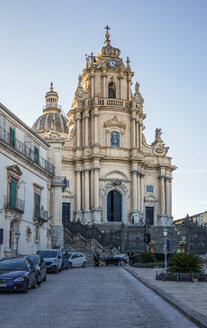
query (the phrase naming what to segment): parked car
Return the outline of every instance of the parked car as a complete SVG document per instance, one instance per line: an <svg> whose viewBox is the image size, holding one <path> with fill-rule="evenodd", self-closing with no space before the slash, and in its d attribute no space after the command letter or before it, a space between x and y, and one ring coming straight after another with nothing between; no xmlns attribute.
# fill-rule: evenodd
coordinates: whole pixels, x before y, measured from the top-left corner
<svg viewBox="0 0 207 328"><path fill-rule="evenodd" d="M69 260L69 266L70 268L75 267L83 267L85 268L87 264L87 261L85 255L83 253L79 253L75 252L76 253L70 253Z"/></svg>
<svg viewBox="0 0 207 328"><path fill-rule="evenodd" d="M67 249L61 249L62 251L62 270L67 269L69 269L69 254Z"/></svg>
<svg viewBox="0 0 207 328"><path fill-rule="evenodd" d="M24 257L13 258L0 260L0 291L22 291L23 293L27 293L29 287L30 288L36 288L37 284L35 267L33 263L29 258L28 256L24 256Z"/></svg>
<svg viewBox="0 0 207 328"><path fill-rule="evenodd" d="M123 266L127 264L127 258L125 254L118 254L116 255L110 255L106 257L104 257L102 262L102 266L111 264L114 265L118 265Z"/></svg>
<svg viewBox="0 0 207 328"><path fill-rule="evenodd" d="M42 256L40 255L29 255L30 260L34 263L36 270L36 276L38 286L42 281L47 281L47 271L46 264Z"/></svg>
<svg viewBox="0 0 207 328"><path fill-rule="evenodd" d="M39 250L38 249L37 254L42 256L46 264L47 273L48 272L54 272L58 273L58 272L62 271L62 251L59 249L48 249L44 250Z"/></svg>

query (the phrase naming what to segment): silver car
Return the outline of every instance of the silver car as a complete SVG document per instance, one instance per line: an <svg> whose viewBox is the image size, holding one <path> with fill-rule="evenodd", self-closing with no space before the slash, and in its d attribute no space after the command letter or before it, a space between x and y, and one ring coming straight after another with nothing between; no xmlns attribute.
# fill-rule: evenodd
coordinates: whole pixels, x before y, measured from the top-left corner
<svg viewBox="0 0 207 328"><path fill-rule="evenodd" d="M75 267L81 267L85 268L87 264L87 261L85 255L82 253L74 252L76 253L70 253L69 256L69 266L70 268Z"/></svg>

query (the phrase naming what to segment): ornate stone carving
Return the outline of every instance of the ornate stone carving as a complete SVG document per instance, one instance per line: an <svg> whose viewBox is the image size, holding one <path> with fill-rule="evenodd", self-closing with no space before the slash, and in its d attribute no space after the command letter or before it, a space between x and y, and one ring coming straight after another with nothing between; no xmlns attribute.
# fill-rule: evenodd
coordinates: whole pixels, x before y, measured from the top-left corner
<svg viewBox="0 0 207 328"><path fill-rule="evenodd" d="M119 127L121 129L126 129L126 124L122 122L122 121L117 118L117 116L115 116L110 120L109 120L104 123L104 127Z"/></svg>
<svg viewBox="0 0 207 328"><path fill-rule="evenodd" d="M140 106L142 108L144 101L144 100L139 90L140 84L137 82L136 81L135 88L135 92L133 97Z"/></svg>
<svg viewBox="0 0 207 328"><path fill-rule="evenodd" d="M79 75L78 82L78 86L75 93L75 98L78 100L84 100L86 98L87 92L86 90L85 92L82 86L82 79L81 75Z"/></svg>
<svg viewBox="0 0 207 328"><path fill-rule="evenodd" d="M153 146L153 154L160 156L163 156L167 154L169 147L165 147L165 145L162 139L161 140L161 136L162 132L161 129L157 128L156 127L155 134L155 141L150 145Z"/></svg>

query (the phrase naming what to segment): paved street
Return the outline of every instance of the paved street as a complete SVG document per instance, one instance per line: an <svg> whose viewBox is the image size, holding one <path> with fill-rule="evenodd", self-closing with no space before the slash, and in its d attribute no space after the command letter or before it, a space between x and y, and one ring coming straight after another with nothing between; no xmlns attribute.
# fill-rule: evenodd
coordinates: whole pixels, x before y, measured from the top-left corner
<svg viewBox="0 0 207 328"><path fill-rule="evenodd" d="M137 327L142 328L169 328L173 327L180 328L187 328L196 327L195 325L139 282L121 267L112 267L96 268L91 267L84 269L80 268L68 270L58 274L52 274L48 275L48 281L35 290L29 290L28 294L0 293L0 328L21 328L25 327L36 328L57 327L80 328L117 328Z"/></svg>

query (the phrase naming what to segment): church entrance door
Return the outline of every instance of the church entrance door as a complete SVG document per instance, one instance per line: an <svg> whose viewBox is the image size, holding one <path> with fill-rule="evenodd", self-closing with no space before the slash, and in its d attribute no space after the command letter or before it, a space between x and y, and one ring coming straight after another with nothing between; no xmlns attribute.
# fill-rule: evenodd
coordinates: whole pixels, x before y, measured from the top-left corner
<svg viewBox="0 0 207 328"><path fill-rule="evenodd" d="M121 196L118 191L112 190L114 191L110 191L107 196L107 220L110 222L120 222L122 219L122 215L121 206L122 208Z"/></svg>

